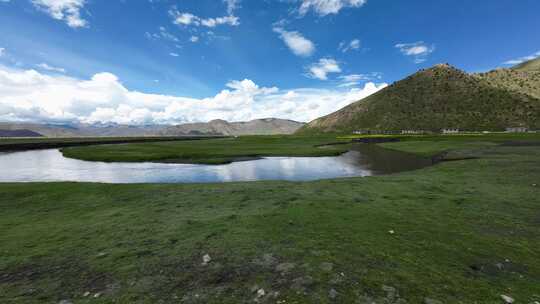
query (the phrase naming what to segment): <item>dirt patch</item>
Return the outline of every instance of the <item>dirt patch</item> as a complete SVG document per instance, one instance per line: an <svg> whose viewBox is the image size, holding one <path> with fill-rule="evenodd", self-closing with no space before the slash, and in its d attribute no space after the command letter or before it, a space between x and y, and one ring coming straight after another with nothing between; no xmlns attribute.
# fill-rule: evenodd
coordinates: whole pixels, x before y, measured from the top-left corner
<svg viewBox="0 0 540 304"><path fill-rule="evenodd" d="M248 259L239 260L224 253L210 252L211 261L206 264L202 263L202 254L182 258L158 261L158 264L146 265L128 286L130 293L137 294L145 298L150 297L153 301L166 300L177 297L187 303L207 303L215 300L226 294L230 297L243 299L247 302L255 301L260 303L275 300L286 294L294 294L315 295L315 291L321 283L311 276L307 268L298 264L270 254L265 254Z"/></svg>
<svg viewBox="0 0 540 304"><path fill-rule="evenodd" d="M479 274L488 276L492 277L505 275L514 274L522 275L527 273L527 266L511 261L507 259L499 259L499 261L491 262L480 261L473 263L469 265L469 269L472 274L479 275Z"/></svg>
<svg viewBox="0 0 540 304"><path fill-rule="evenodd" d="M111 294L119 288L112 275L92 269L89 265L79 260L72 259L68 260L58 261L53 262L43 261L22 265L10 269L0 270L0 285L4 285L9 286L18 292L21 296L29 296L39 292L40 298L50 300L76 297L81 295L85 292L107 294Z"/></svg>

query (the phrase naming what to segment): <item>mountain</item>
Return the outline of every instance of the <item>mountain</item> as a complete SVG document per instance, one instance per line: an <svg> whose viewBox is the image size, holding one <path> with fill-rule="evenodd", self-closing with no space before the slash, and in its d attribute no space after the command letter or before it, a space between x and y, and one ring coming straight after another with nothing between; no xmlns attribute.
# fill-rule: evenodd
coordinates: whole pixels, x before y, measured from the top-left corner
<svg viewBox="0 0 540 304"><path fill-rule="evenodd" d="M507 127L525 126L531 128L540 128L540 99L537 94L537 71L519 68L499 70L483 74L468 74L447 64L440 64L431 68L420 71L360 101L353 103L338 111L310 122L298 131L299 134L306 134L324 132L351 132L357 130L386 130L390 131L413 130L439 131L446 128L455 128L463 130L503 130Z"/></svg>
<svg viewBox="0 0 540 304"><path fill-rule="evenodd" d="M538 58L527 61L517 65L512 68L513 70L524 71L533 71L537 72L540 71L540 57L538 57Z"/></svg>
<svg viewBox="0 0 540 304"><path fill-rule="evenodd" d="M496 87L525 93L540 99L540 58L538 58L533 60L525 62L509 69L498 69L485 73L476 74L476 76L487 81L491 85Z"/></svg>
<svg viewBox="0 0 540 304"><path fill-rule="evenodd" d="M106 124L65 124L61 125L28 123L0 123L0 134L14 134L23 130L47 137L90 137L113 136L121 137L140 136L169 136L192 135L261 135L284 134L292 134L305 124L289 120L270 118L265 119L259 119L246 122L229 122L222 120L216 120L206 123L194 123L171 126L159 125L145 125L141 126L121 125L112 123Z"/></svg>
<svg viewBox="0 0 540 304"><path fill-rule="evenodd" d="M179 135L183 134L187 135L206 134L233 135L263 135L286 134L291 134L295 132L304 125L304 123L288 120L272 118L267 118L265 119L258 119L245 122L229 122L222 120L213 120L207 123L198 123L186 124L168 127L160 134L165 135Z"/></svg>
<svg viewBox="0 0 540 304"><path fill-rule="evenodd" d="M17 130L0 130L0 137L41 137L44 136L34 131L23 129L19 129Z"/></svg>
<svg viewBox="0 0 540 304"><path fill-rule="evenodd" d="M60 125L50 124L26 123L16 123L0 122L0 130L8 131L9 130L29 130L40 134L47 137L92 137L111 136L126 137L133 136L147 136L158 135L156 134L165 127L162 126L133 126L113 124L64 124Z"/></svg>

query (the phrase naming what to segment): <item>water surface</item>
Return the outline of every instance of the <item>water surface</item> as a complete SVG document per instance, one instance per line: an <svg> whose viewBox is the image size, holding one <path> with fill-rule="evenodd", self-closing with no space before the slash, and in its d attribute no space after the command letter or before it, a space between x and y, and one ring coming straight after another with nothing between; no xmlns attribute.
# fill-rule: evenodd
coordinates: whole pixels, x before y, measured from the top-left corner
<svg viewBox="0 0 540 304"><path fill-rule="evenodd" d="M243 181L272 180L306 181L311 180L345 177L359 177L386 174L415 169L430 165L431 161L412 155L384 149L371 145L357 145L354 149L340 156L332 157L271 157L222 165L180 164L146 162L134 163L128 163L116 162L112 163L83 161L64 157L58 149L38 150L0 154L0 167L3 171L0 175L0 182L39 182L62 181L117 183L205 183Z"/></svg>

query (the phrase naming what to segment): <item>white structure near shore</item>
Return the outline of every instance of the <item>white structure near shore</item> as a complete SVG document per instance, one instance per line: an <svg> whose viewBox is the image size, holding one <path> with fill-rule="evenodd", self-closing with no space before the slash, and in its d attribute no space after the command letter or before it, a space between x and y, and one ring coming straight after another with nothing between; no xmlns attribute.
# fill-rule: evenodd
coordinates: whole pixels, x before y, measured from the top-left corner
<svg viewBox="0 0 540 304"><path fill-rule="evenodd" d="M529 131L527 127L508 127L507 129L506 127L506 132L509 133L524 133Z"/></svg>
<svg viewBox="0 0 540 304"><path fill-rule="evenodd" d="M443 129L442 132L444 134L457 134L461 131L458 129Z"/></svg>

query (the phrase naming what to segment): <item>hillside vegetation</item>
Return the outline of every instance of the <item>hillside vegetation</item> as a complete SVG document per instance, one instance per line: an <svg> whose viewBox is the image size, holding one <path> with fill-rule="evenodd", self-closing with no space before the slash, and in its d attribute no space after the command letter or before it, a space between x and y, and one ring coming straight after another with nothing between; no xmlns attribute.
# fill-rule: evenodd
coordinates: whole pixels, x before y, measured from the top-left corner
<svg viewBox="0 0 540 304"><path fill-rule="evenodd" d="M513 67L512 70L525 71L540 71L540 57L529 61L524 62Z"/></svg>
<svg viewBox="0 0 540 304"><path fill-rule="evenodd" d="M533 71L517 69L499 70L483 74L470 75L447 64L440 64L426 70L422 70L360 101L354 103L336 112L313 121L300 129L298 133L305 134L324 132L342 133L365 129L370 130L416 130L439 131L445 128L458 128L462 130L503 130L508 127L524 126L531 128L540 128L540 96L538 85L540 71Z"/></svg>
<svg viewBox="0 0 540 304"><path fill-rule="evenodd" d="M519 65L510 69L497 69L486 73L476 74L477 77L487 81L490 85L498 88L507 89L517 92L521 92L540 99L540 58Z"/></svg>

